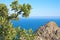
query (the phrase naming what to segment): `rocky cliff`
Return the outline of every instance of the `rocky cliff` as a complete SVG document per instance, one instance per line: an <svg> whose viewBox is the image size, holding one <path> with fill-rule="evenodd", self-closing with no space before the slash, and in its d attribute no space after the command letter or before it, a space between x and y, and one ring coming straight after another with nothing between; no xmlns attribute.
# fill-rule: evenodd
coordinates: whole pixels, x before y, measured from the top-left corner
<svg viewBox="0 0 60 40"><path fill-rule="evenodd" d="M60 40L60 29L56 23L54 22L50 22L45 25L41 27L36 31L36 35L37 35L34 40Z"/></svg>

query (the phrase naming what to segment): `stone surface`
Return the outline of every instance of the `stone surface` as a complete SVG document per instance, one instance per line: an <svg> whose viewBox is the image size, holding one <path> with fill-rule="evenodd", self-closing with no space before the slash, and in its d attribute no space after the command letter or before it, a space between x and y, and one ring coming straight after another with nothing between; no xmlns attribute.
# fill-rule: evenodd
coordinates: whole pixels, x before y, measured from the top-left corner
<svg viewBox="0 0 60 40"><path fill-rule="evenodd" d="M50 22L45 25L41 27L36 31L36 35L37 35L34 40L60 40L60 29L56 23L54 22Z"/></svg>

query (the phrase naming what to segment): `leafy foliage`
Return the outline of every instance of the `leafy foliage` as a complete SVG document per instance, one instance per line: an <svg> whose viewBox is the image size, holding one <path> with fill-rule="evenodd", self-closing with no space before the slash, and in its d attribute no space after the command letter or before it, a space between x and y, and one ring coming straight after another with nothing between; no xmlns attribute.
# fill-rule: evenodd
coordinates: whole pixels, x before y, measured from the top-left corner
<svg viewBox="0 0 60 40"><path fill-rule="evenodd" d="M9 16L8 9L6 5L4 4L0 4L0 40L33 40L33 39L35 35L36 34L33 34L32 30L28 30L30 31L22 29L18 27L19 28L13 28L15 27L11 24L11 20L18 20L18 18L19 20L18 15L22 14L23 18L24 17L28 17L30 13L31 7L29 4L21 4L23 5L19 4L18 5L18 0L17 0L13 2L12 2L10 6L11 6L12 12L14 9L14 13ZM23 12L24 13L22 13L22 12Z"/></svg>
<svg viewBox="0 0 60 40"><path fill-rule="evenodd" d="M23 17L28 17L30 13L31 7L29 4L21 4L23 5L19 4L18 5L18 1L13 1L15 2L12 2L10 6L11 6L12 10L13 10L19 14L22 14ZM23 15L22 13L23 11Z"/></svg>
<svg viewBox="0 0 60 40"><path fill-rule="evenodd" d="M15 38L13 39L18 40L33 40L36 35L34 34L33 33L31 29L30 30L26 30L18 27L18 28L15 29L20 31L17 31L17 34ZM16 38L17 37L19 38Z"/></svg>

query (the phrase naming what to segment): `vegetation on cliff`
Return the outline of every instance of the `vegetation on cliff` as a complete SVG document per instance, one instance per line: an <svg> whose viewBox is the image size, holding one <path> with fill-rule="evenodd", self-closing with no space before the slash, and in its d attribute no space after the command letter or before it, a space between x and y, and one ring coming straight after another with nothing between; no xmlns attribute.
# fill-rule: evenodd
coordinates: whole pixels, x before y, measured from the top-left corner
<svg viewBox="0 0 60 40"><path fill-rule="evenodd" d="M60 40L60 29L56 23L52 21L53 22L50 22L43 26L38 29L36 33L37 35L34 40Z"/></svg>

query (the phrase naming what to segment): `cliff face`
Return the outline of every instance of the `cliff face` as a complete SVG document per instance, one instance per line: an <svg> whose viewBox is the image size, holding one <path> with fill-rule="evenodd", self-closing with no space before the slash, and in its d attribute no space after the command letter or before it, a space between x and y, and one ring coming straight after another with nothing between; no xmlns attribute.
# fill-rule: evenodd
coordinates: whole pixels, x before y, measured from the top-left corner
<svg viewBox="0 0 60 40"><path fill-rule="evenodd" d="M34 40L60 40L60 29L56 23L54 22L50 22L45 25L39 28L36 33L37 35Z"/></svg>

